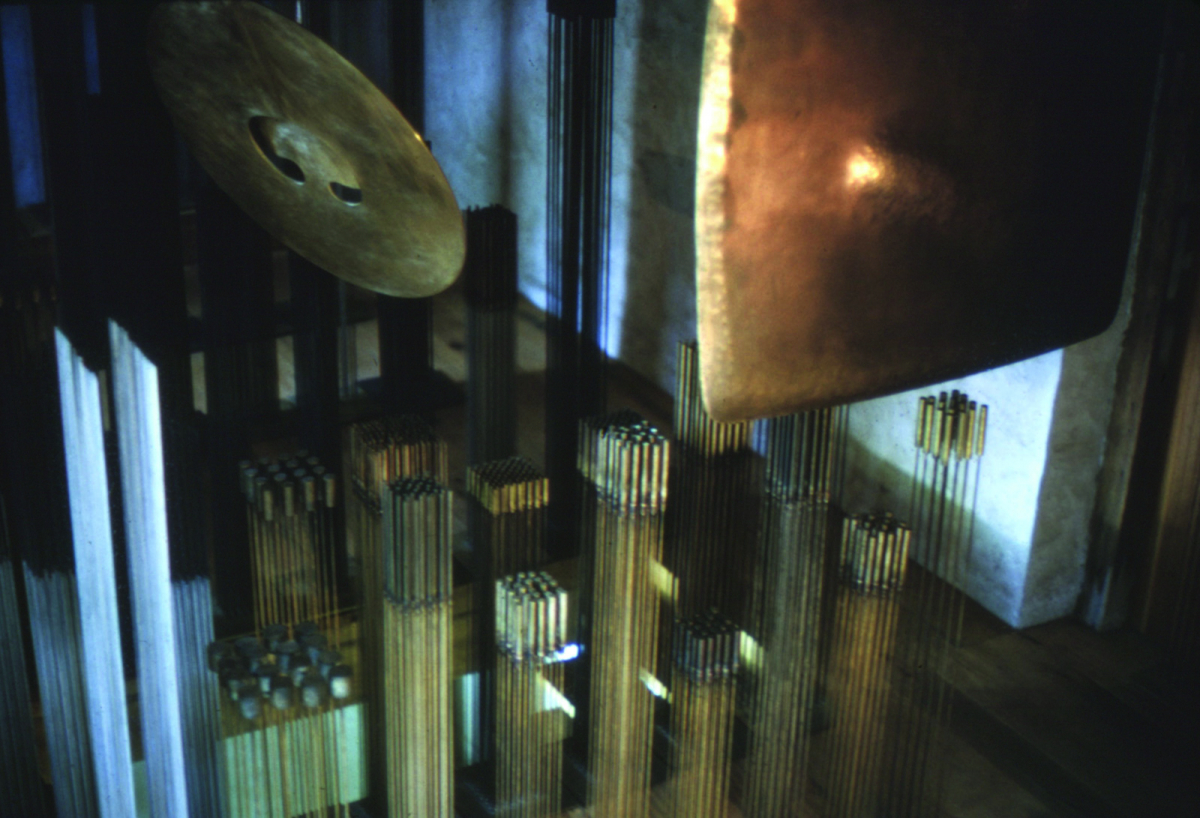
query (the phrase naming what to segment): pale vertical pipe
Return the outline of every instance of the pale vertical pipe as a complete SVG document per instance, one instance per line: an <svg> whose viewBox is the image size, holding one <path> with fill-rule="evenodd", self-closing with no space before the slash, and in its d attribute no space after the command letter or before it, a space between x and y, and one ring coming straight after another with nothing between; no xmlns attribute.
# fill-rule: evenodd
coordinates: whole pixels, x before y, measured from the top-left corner
<svg viewBox="0 0 1200 818"><path fill-rule="evenodd" d="M85 691L100 814L106 818L127 818L136 814L118 612L108 485L105 461L99 384L97 376L88 370L60 330L55 330L69 502L80 616Z"/></svg>
<svg viewBox="0 0 1200 818"><path fill-rule="evenodd" d="M162 433L157 370L120 326L110 320L109 327L122 494L137 652L137 665L142 734L145 753L150 812L152 816L188 816L188 795L184 766L180 695L170 571Z"/></svg>

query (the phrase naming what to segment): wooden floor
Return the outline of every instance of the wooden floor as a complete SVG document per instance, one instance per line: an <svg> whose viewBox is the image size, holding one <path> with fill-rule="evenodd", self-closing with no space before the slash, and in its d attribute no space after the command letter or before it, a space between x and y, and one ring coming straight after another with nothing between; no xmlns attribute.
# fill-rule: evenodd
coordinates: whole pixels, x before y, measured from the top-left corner
<svg viewBox="0 0 1200 818"><path fill-rule="evenodd" d="M954 690L952 729L947 739L945 813L958 818L1041 816L1159 818L1200 816L1200 762L1196 700L1200 690L1166 667L1162 654L1133 631L1098 634L1075 620L1065 619L1020 631L1010 629L982 609L972 606L961 647L955 652L949 679Z"/></svg>

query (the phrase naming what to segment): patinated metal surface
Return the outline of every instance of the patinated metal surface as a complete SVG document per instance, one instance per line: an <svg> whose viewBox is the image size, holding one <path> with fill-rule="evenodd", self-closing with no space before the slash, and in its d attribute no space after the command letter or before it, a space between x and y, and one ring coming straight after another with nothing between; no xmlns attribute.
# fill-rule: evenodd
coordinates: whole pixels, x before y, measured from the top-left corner
<svg viewBox="0 0 1200 818"><path fill-rule="evenodd" d="M285 244L314 263L352 283L383 294L408 297L430 296L450 285L461 270L466 249L460 211L446 179L421 138L382 93L354 67L313 34L291 21L252 2L177 2L161 5L151 19L149 56L154 79L162 97L198 162L249 215Z"/></svg>
<svg viewBox="0 0 1200 818"><path fill-rule="evenodd" d="M1103 330L1115 315L1131 240L1162 18L1151 3L1076 3L1046 0L713 0L707 33L697 175L698 324L706 405L721 420L768 416L892 392L1004 364L1087 338Z"/></svg>

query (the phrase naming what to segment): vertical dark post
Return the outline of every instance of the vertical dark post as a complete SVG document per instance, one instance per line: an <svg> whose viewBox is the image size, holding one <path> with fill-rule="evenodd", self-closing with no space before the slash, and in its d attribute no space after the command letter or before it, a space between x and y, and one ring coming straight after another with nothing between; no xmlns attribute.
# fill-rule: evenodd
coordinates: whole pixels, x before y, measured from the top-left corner
<svg viewBox="0 0 1200 818"><path fill-rule="evenodd" d="M299 416L298 435L301 446L315 453L324 462L332 464L340 463L338 345L340 292L338 279L292 251L287 252L290 289L290 308L295 372L296 404ZM307 3L302 7L301 20L315 35L330 40L332 22L331 5Z"/></svg>
<svg viewBox="0 0 1200 818"><path fill-rule="evenodd" d="M9 535L9 508L14 495L22 494L12 483L25 481L22 453L12 440L13 430L23 438L29 436L30 427L25 427L16 407L32 398L23 382L22 353L37 343L24 320L28 299L36 287L28 269L19 256L15 200L7 117L0 116L0 300L0 415L6 419L5 429L0 435L0 722L6 726L0 739L0 789L13 809L20 814L38 818L48 817L51 804L39 777L26 658L27 631L22 627L23 587L20 568L21 555ZM0 111L6 110L5 84L0 81ZM21 505L23 518L34 510ZM17 32L6 32L6 45ZM27 520L17 528L27 528L31 522ZM21 538L26 547L31 544L26 536Z"/></svg>
<svg viewBox="0 0 1200 818"><path fill-rule="evenodd" d="M432 378L432 323L430 299L409 299L378 295L377 300L379 355L382 386L385 399L401 410L420 410L428 399L420 394L429 388ZM391 88L384 88L412 126L420 133L424 130L424 7L422 0L400 0L389 5L389 30L391 38Z"/></svg>
<svg viewBox="0 0 1200 818"><path fill-rule="evenodd" d="M196 219L197 256L203 326L206 406L205 445L209 486L211 531L215 563L223 567L216 583L217 597L228 626L233 632L249 629L251 589L248 538L243 499L238 484L238 463L250 453L248 429L252 419L278 410L278 373L276 356L274 291L270 244L267 235L197 168Z"/></svg>
<svg viewBox="0 0 1200 818"><path fill-rule="evenodd" d="M548 305L547 330L546 439L547 470L554 488L550 519L550 548L557 557L578 553L581 484L575 467L579 419L603 413L606 400L604 338L611 175L613 34L616 0L549 0L550 26L549 42Z"/></svg>
<svg viewBox="0 0 1200 818"><path fill-rule="evenodd" d="M338 355L338 281L332 275L289 250L288 256L295 369L296 402L299 422L298 435L301 446L313 452L325 463L340 463Z"/></svg>
<svg viewBox="0 0 1200 818"><path fill-rule="evenodd" d="M467 252L463 275L467 305L467 345L468 465L474 465L516 454L515 350L515 313L517 298L517 215L502 207L495 205L487 208L469 210L466 215Z"/></svg>

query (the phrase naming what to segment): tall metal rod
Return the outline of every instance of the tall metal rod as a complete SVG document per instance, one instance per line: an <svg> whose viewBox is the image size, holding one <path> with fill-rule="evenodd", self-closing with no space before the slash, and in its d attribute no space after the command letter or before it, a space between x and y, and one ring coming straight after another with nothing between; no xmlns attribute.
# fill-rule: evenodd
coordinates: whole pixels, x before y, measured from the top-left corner
<svg viewBox="0 0 1200 818"><path fill-rule="evenodd" d="M574 467L579 420L605 412L605 334L611 180L613 30L616 0L549 0L548 106L547 355L546 430L547 471L557 490L550 518L551 550L560 557L575 556L580 548L578 522L582 488Z"/></svg>

